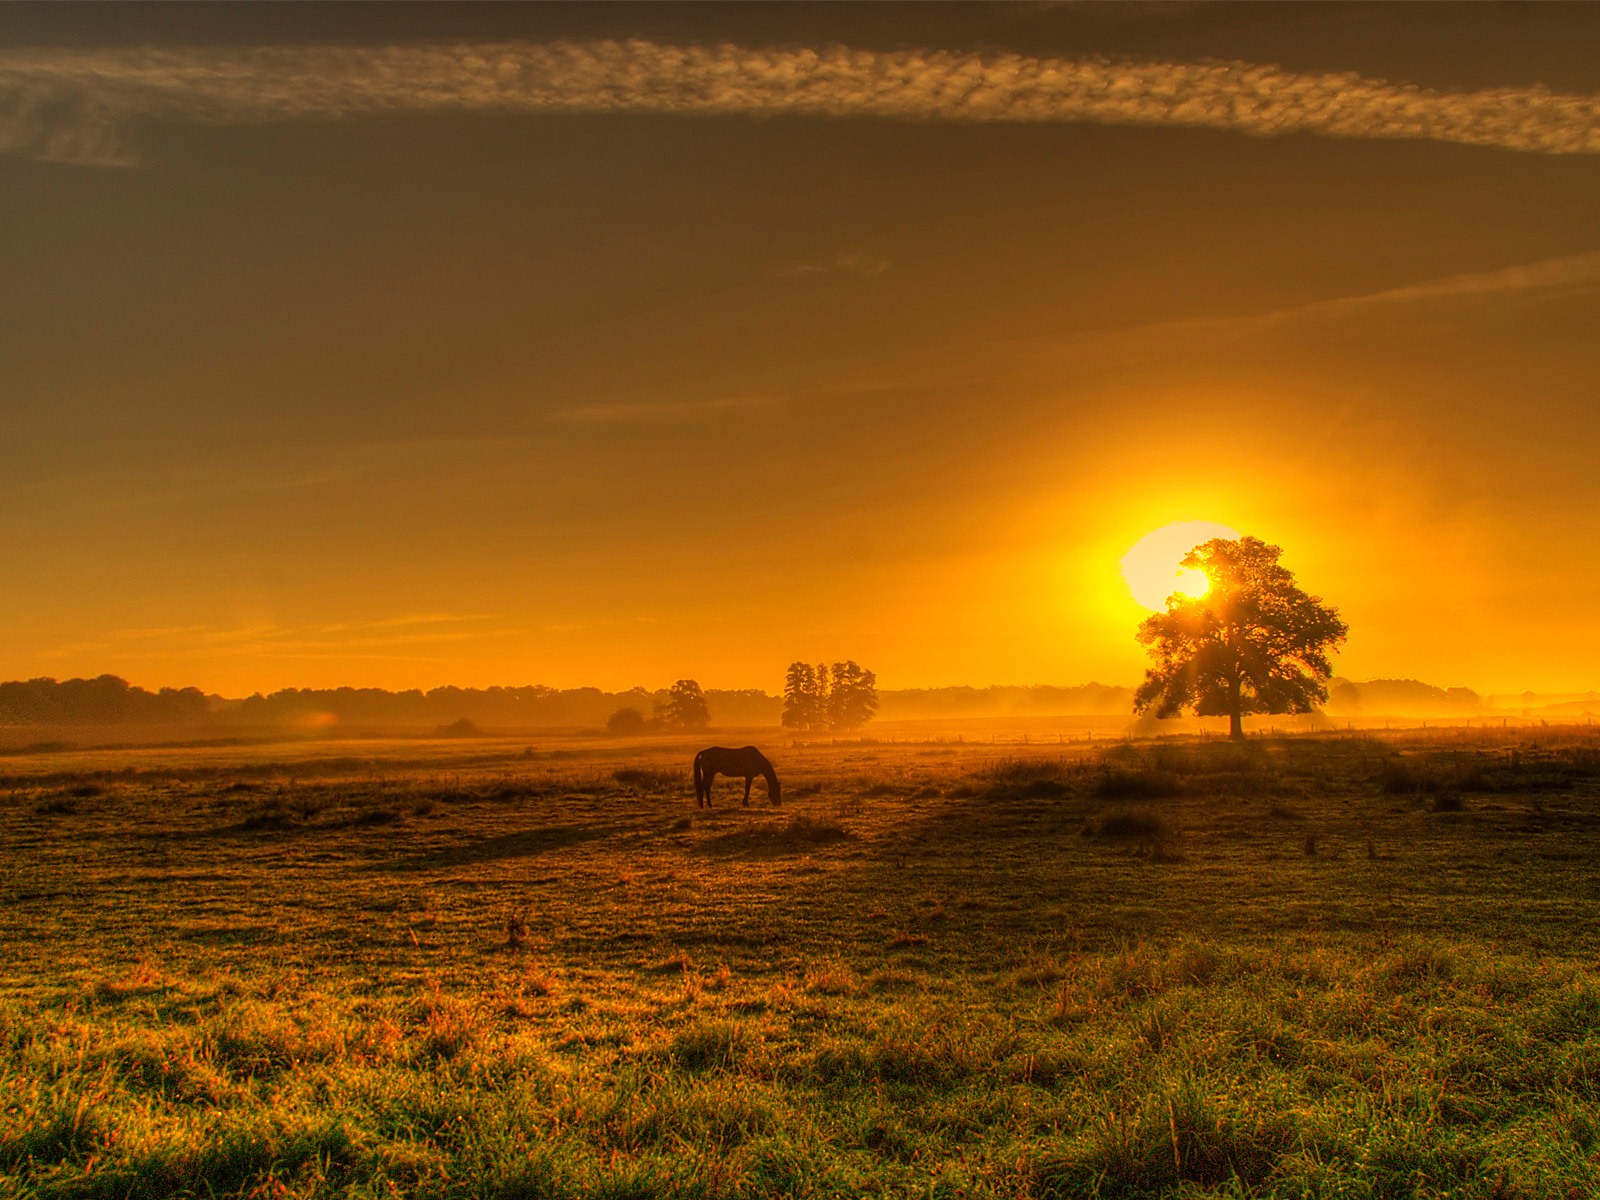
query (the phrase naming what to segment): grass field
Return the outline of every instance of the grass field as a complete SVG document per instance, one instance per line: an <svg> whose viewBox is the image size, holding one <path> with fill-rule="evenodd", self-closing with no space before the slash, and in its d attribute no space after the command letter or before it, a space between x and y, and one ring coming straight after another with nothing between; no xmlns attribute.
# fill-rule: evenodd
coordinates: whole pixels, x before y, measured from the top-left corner
<svg viewBox="0 0 1600 1200"><path fill-rule="evenodd" d="M38 754L0 762L0 1196L1089 1196L1588 1197L1600 1195L1600 736L1581 729L1066 745L767 743L786 785L781 808L722 780L714 812L693 810L686 743L381 742Z"/></svg>

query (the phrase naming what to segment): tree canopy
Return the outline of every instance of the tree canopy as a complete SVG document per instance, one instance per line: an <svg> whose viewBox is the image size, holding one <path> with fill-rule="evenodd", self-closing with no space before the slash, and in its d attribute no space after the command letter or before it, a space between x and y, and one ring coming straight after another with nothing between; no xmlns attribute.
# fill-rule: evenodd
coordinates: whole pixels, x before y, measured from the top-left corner
<svg viewBox="0 0 1600 1200"><path fill-rule="evenodd" d="M807 731L859 729L870 721L879 707L875 673L861 667L851 659L840 663L812 665L798 661L790 665L786 674L781 722L786 727Z"/></svg>
<svg viewBox="0 0 1600 1200"><path fill-rule="evenodd" d="M657 719L663 727L681 729L703 729L710 724L709 709L703 692L697 681L690 679L681 679L672 684L665 703L657 706Z"/></svg>
<svg viewBox="0 0 1600 1200"><path fill-rule="evenodd" d="M1166 610L1143 621L1137 636L1155 661L1135 695L1135 710L1166 718L1187 710L1203 716L1229 716L1231 737L1241 738L1243 715L1305 713L1327 700L1326 683L1333 673L1329 655L1349 632L1336 610L1301 589L1279 560L1281 548L1247 536L1235 540L1215 538L1195 548L1183 559L1183 566L1203 570L1211 585L1206 595L1196 598L1172 595Z"/></svg>
<svg viewBox="0 0 1600 1200"><path fill-rule="evenodd" d="M872 720L878 707L878 699L875 673L861 667L851 659L833 665L827 708L830 727L841 730L859 729Z"/></svg>
<svg viewBox="0 0 1600 1200"><path fill-rule="evenodd" d="M824 663L815 667L799 660L790 665L786 673L781 720L782 726L804 731L820 729L826 726L827 667Z"/></svg>

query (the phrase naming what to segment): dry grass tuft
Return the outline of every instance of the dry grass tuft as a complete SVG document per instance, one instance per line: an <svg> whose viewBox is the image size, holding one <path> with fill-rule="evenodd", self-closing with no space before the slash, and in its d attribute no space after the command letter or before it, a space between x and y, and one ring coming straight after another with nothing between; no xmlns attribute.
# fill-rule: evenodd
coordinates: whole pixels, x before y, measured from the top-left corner
<svg viewBox="0 0 1600 1200"><path fill-rule="evenodd" d="M530 922L524 913L514 910L507 912L504 919L504 927L507 947L513 951L520 950L528 941L531 930Z"/></svg>
<svg viewBox="0 0 1600 1200"><path fill-rule="evenodd" d="M1154 841L1169 836L1169 829L1161 817L1147 809L1115 807L1102 812L1096 826L1098 834L1102 838Z"/></svg>
<svg viewBox="0 0 1600 1200"><path fill-rule="evenodd" d="M817 966L807 971L804 982L805 990L823 995L851 995L860 990L861 985L854 971L842 962L835 961Z"/></svg>

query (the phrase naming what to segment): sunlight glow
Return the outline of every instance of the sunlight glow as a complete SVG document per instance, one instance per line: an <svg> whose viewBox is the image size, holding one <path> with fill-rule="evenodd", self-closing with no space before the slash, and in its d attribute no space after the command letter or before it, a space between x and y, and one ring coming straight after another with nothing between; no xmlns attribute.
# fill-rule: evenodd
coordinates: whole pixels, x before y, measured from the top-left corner
<svg viewBox="0 0 1600 1200"><path fill-rule="evenodd" d="M1181 567L1182 558L1196 546L1212 538L1238 538L1239 532L1216 522L1192 520L1172 523L1150 532L1136 542L1124 555L1121 561L1122 574L1133 597L1144 607L1157 611L1165 609L1169 598L1177 593L1192 599L1204 596L1211 584L1202 570Z"/></svg>

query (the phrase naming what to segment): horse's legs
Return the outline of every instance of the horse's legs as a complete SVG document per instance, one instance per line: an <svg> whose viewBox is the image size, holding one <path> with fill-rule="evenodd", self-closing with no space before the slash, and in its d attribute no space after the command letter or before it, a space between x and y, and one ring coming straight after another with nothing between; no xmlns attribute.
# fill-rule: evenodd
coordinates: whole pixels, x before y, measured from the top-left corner
<svg viewBox="0 0 1600 1200"><path fill-rule="evenodd" d="M712 785L714 781L716 772L708 770L706 773L704 785L704 796L705 806L708 810L712 808Z"/></svg>
<svg viewBox="0 0 1600 1200"><path fill-rule="evenodd" d="M745 776L745 786L743 802L743 806L748 807L750 794L753 780L753 776Z"/></svg>

